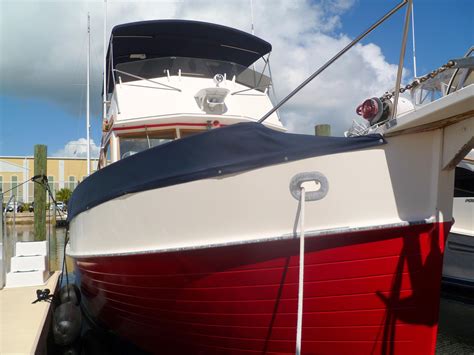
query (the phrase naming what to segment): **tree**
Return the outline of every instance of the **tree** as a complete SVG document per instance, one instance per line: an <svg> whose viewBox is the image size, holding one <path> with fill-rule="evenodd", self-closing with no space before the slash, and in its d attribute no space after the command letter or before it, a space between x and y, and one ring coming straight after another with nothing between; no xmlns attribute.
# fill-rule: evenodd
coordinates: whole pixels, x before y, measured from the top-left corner
<svg viewBox="0 0 474 355"><path fill-rule="evenodd" d="M72 192L70 189L66 188L62 188L56 192L56 200L58 201L63 201L66 205L71 197L72 193Z"/></svg>

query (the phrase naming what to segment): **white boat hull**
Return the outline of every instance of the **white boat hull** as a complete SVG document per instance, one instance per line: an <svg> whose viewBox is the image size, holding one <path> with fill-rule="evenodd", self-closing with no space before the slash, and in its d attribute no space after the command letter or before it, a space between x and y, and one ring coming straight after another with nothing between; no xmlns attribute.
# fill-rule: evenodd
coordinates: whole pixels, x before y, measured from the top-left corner
<svg viewBox="0 0 474 355"><path fill-rule="evenodd" d="M71 221L70 229L72 235L70 253L74 256L103 255L157 251L247 242L276 237L294 236L299 202L290 195L289 186L292 177L299 173L317 171L327 177L330 191L323 200L306 203L306 230L323 233L360 228L368 228L386 225L401 225L419 221L438 222L451 221L451 211L453 171L440 171L441 131L432 131L414 136L410 135L391 138L387 145L364 150L318 157L266 167L219 178L212 178L126 195L104 203L80 214Z"/></svg>

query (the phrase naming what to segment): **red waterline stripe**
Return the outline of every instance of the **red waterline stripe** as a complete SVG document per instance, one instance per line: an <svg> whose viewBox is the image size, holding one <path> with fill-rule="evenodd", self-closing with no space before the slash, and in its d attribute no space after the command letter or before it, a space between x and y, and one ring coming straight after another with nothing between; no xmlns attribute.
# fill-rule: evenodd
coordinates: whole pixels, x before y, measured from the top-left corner
<svg viewBox="0 0 474 355"><path fill-rule="evenodd" d="M143 125L137 126L119 127L115 127L114 126L113 131L127 130L136 129L142 129L148 127L157 127L178 126L182 126L203 127L207 127L208 123L164 123L166 124L161 124Z"/></svg>

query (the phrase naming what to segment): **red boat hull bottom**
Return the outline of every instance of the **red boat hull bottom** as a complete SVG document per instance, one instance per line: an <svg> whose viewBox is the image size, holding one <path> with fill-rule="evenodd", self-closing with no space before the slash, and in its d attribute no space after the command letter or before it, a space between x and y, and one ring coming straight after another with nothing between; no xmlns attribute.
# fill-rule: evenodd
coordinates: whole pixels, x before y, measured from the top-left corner
<svg viewBox="0 0 474 355"><path fill-rule="evenodd" d="M148 351L161 354L209 354L294 353L295 348L298 287L299 243L297 239L285 240L185 251L123 256L97 257L76 259L76 267L86 309L100 323ZM439 305L440 283L444 245L451 223L416 225L405 227L306 238L302 351L306 354L433 354L435 350Z"/></svg>

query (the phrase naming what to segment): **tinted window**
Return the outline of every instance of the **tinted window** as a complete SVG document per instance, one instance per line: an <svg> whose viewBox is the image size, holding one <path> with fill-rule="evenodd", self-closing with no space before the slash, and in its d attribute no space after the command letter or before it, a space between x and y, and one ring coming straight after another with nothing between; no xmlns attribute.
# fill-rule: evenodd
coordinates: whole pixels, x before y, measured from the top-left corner
<svg viewBox="0 0 474 355"><path fill-rule="evenodd" d="M455 173L455 182L454 197L474 197L474 172L466 168L466 169L461 167L457 167Z"/></svg>

